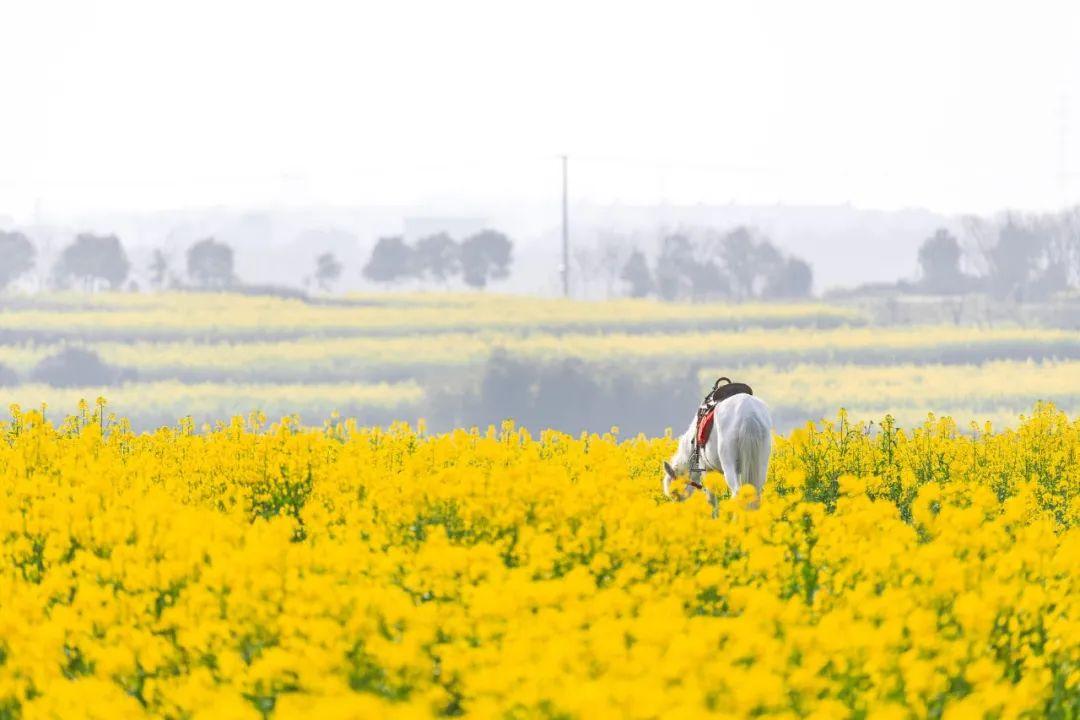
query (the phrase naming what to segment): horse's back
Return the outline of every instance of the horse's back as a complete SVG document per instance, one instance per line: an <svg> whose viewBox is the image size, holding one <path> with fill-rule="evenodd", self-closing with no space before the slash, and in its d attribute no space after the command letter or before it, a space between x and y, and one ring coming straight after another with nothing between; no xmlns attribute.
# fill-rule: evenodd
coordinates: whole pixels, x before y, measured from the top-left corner
<svg viewBox="0 0 1080 720"><path fill-rule="evenodd" d="M727 399L717 406L715 420L722 442L725 436L733 438L742 432L771 433L772 425L772 418L767 406L761 399L753 395L745 394L740 394Z"/></svg>

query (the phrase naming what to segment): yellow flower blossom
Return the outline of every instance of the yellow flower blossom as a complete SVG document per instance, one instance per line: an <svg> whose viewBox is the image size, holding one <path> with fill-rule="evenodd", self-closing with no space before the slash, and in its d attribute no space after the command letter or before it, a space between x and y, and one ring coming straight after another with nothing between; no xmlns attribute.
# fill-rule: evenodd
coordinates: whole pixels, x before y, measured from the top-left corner
<svg viewBox="0 0 1080 720"><path fill-rule="evenodd" d="M55 426L40 412L12 408L12 420L0 426L0 717L556 717L680 718L711 714L723 717L1071 717L1080 673L1080 635L1076 559L1080 554L1080 423L1044 404L1009 430L969 432L944 417L908 429L855 427L847 417L775 439L769 482L760 500L747 490L720 502L716 520L706 502L670 503L658 493L661 461L673 451L672 437L619 439L618 432L574 437L547 430L536 437L514 425L438 434L406 425L365 429L337 418L318 428L302 428L294 417L270 425L257 414L197 431L189 424L140 435L104 419L101 399ZM709 488L727 485L712 474Z"/></svg>

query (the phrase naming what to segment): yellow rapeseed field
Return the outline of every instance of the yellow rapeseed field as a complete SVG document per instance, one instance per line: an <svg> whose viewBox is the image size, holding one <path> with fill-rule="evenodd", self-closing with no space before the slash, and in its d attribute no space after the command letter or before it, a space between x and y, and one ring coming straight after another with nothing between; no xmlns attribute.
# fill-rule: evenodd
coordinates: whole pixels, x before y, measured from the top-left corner
<svg viewBox="0 0 1080 720"><path fill-rule="evenodd" d="M914 326L858 328L847 327L825 330L792 327L715 332L619 332L589 333L530 331L427 332L422 334L357 337L313 337L289 340L254 340L232 343L133 341L88 343L107 361L153 374L170 369L213 369L219 371L261 370L294 367L350 367L358 370L399 366L458 367L484 361L495 347L519 357L537 360L576 358L592 362L661 361L669 363L690 360L758 365L770 362L879 362L905 358L920 361L947 353L965 363L1001 355L1074 358L1080 351L1080 331L1059 329L1002 327ZM0 345L0 362L25 369L63 346L59 345ZM394 313L383 310L383 315L393 319Z"/></svg>
<svg viewBox="0 0 1080 720"><path fill-rule="evenodd" d="M1080 549L1080 422L1044 405L1010 431L932 420L912 431L839 422L777 438L766 496L756 512L743 497L724 500L715 521L704 502L671 503L659 494L660 462L674 449L671 437L569 436L550 431L536 437L512 426L429 436L420 428L365 429L343 421L305 429L289 418L270 426L258 415L199 432L189 424L137 436L109 417L102 401L61 422L13 407L11 420L0 424L0 515L3 531L0 577L0 717L357 718L453 716L526 718L685 717L956 718L1079 717L1080 613L1076 572Z"/></svg>
<svg viewBox="0 0 1080 720"><path fill-rule="evenodd" d="M626 299L598 302L474 293L359 296L321 304L270 297L249 297L226 293L105 293L100 295L62 294L35 296L34 302L10 307L0 314L0 331L17 331L103 339L135 336L153 338L176 336L202 338L219 336L256 338L277 332L305 336L332 336L339 333L392 335L437 331L516 330L520 331L618 328L650 326L679 328L703 325L768 326L839 324L866 321L860 311L821 303L716 303L697 305Z"/></svg>

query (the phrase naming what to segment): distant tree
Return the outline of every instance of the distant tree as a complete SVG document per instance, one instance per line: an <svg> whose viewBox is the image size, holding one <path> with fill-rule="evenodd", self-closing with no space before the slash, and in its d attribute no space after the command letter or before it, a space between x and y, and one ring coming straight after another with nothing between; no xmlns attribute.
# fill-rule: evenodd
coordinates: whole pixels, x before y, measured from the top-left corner
<svg viewBox="0 0 1080 720"><path fill-rule="evenodd" d="M602 269L599 254L596 248L586 243L578 243L571 247L570 256L572 267L569 278L571 293L583 297L587 296L595 280L601 276Z"/></svg>
<svg viewBox="0 0 1080 720"><path fill-rule="evenodd" d="M412 275L414 270L413 251L405 242L401 236L380 237L373 249L368 262L362 270L363 276L375 282L391 282Z"/></svg>
<svg viewBox="0 0 1080 720"><path fill-rule="evenodd" d="M79 387L108 385L122 378L123 373L104 362L96 352L76 347L66 347L58 352L42 359L31 372L31 380L57 387Z"/></svg>
<svg viewBox="0 0 1080 720"><path fill-rule="evenodd" d="M130 262L119 239L114 235L100 236L88 233L84 233L77 236L74 242L63 250L54 267L54 276L59 286L66 287L70 279L79 279L87 290L93 289L96 281L103 281L113 289L119 288L127 277L130 270Z"/></svg>
<svg viewBox="0 0 1080 720"><path fill-rule="evenodd" d="M418 240L413 251L413 260L415 264L415 272L417 276L426 277L440 282L444 282L461 272L461 258L459 245L446 233L437 233Z"/></svg>
<svg viewBox="0 0 1080 720"><path fill-rule="evenodd" d="M1075 207L1050 216L1046 221L1049 236L1047 244L1045 268L1040 278L1040 283L1044 285L1048 294L1065 290L1071 287L1080 287L1080 207Z"/></svg>
<svg viewBox="0 0 1080 720"><path fill-rule="evenodd" d="M218 290L227 288L235 284L233 248L212 238L206 238L189 247L186 254L186 265L188 277L198 288L206 290Z"/></svg>
<svg viewBox="0 0 1080 720"><path fill-rule="evenodd" d="M1014 251L1014 259L1019 262L1027 261L1029 265L1027 275L1020 283L1020 290L1013 295L1019 300L1041 301L1050 299L1055 294L1066 290L1075 282L1080 282L1080 228L1077 224L1076 210L1050 214L1029 216L1014 220L1014 224L1024 228L1021 238L1011 237L1012 245L1018 246L1025 235L1028 242L1023 260L1017 257L1021 253ZM1002 244L1008 223L1003 228L998 244Z"/></svg>
<svg viewBox="0 0 1080 720"><path fill-rule="evenodd" d="M607 297L612 297L615 293L615 289L619 280L624 280L622 274L631 255L637 250L631 239L623 235L608 233L602 233L598 235L597 246L597 256L602 275L605 281L605 292Z"/></svg>
<svg viewBox="0 0 1080 720"><path fill-rule="evenodd" d="M1054 267L1058 268L1058 274L1063 276L1065 287L1080 287L1080 206L1067 209L1051 218L1052 227L1050 240L1047 249L1047 271L1052 273Z"/></svg>
<svg viewBox="0 0 1080 720"><path fill-rule="evenodd" d="M790 257L782 260L773 267L765 279L765 284L761 294L764 299L801 299L810 297L812 292L813 274L811 266L804 260L794 257Z"/></svg>
<svg viewBox="0 0 1080 720"><path fill-rule="evenodd" d="M1032 284L1031 290L1028 294L1028 300L1045 300L1057 293L1067 291L1070 286L1070 270L1068 264L1050 262L1036 277Z"/></svg>
<svg viewBox="0 0 1080 720"><path fill-rule="evenodd" d="M1080 207L1058 213L1042 215L1022 215L1010 213L998 218L963 217L964 230L971 248L968 258L976 269L979 277L969 280L969 285L979 281L989 294L1001 298L1009 298L1019 301L1048 299L1057 292L1080 286Z"/></svg>
<svg viewBox="0 0 1080 720"><path fill-rule="evenodd" d="M162 249L158 248L153 251L151 260L148 266L149 274L149 282L151 286L157 289L161 289L165 286L169 276L169 272L170 264L169 259Z"/></svg>
<svg viewBox="0 0 1080 720"><path fill-rule="evenodd" d="M1036 267L1038 259L1045 249L1046 237L1033 225L1016 216L1009 216L999 228L996 242L989 248L987 258L989 262L990 273L988 278L990 292L999 297L1011 297L1018 300L1023 298L1024 290Z"/></svg>
<svg viewBox="0 0 1080 720"><path fill-rule="evenodd" d="M653 277L644 254L639 250L635 249L623 266L620 278L628 284L630 296L636 298L646 297L653 291L654 287Z"/></svg>
<svg viewBox="0 0 1080 720"><path fill-rule="evenodd" d="M770 240L758 236L751 228L739 227L726 233L704 232L693 239L684 233L669 234L663 240L655 274L656 284L660 296L665 300L688 299L696 301L730 298L735 300L795 298L810 296L812 289L812 270L806 262L798 258L786 256Z"/></svg>
<svg viewBox="0 0 1080 720"><path fill-rule="evenodd" d="M783 274L787 259L781 251L767 238L760 238L755 246L754 261L757 276L755 288L755 293L759 296L764 295L764 289L770 277Z"/></svg>
<svg viewBox="0 0 1080 720"><path fill-rule="evenodd" d="M721 240L719 254L722 265L729 280L732 294L736 300L742 301L753 298L763 264L762 259L773 260L771 252L761 250L750 229L745 227L738 227L727 234Z"/></svg>
<svg viewBox="0 0 1080 720"><path fill-rule="evenodd" d="M509 274L509 267L512 260L512 243L507 236L500 232L488 229L475 234L462 241L460 251L463 280L472 287L483 288L492 280L506 278Z"/></svg>
<svg viewBox="0 0 1080 720"><path fill-rule="evenodd" d="M676 232L665 235L662 240L654 275L657 292L662 299L669 301L683 299L689 296L692 288L689 274L693 269L696 262L694 245L688 235Z"/></svg>
<svg viewBox="0 0 1080 720"><path fill-rule="evenodd" d="M728 277L713 260L700 261L691 267L688 273L691 287L691 299L695 301L704 301L731 297L731 284Z"/></svg>
<svg viewBox="0 0 1080 720"><path fill-rule="evenodd" d="M699 237L694 243L694 261L687 266L686 272L690 285L690 296L695 302L719 298L726 298L732 296L732 283L729 274L720 262L721 257L719 249L724 239L712 232L706 232L703 237Z"/></svg>
<svg viewBox="0 0 1080 720"><path fill-rule="evenodd" d="M1052 252L1054 256L1051 261L1067 268L1068 281L1071 287L1080 287L1080 205L1062 212L1059 216L1058 231L1055 235Z"/></svg>
<svg viewBox="0 0 1080 720"><path fill-rule="evenodd" d="M340 278L343 268L341 263L333 253L327 252L319 255L316 260L316 266L314 275L316 282L321 290L326 291Z"/></svg>
<svg viewBox="0 0 1080 720"><path fill-rule="evenodd" d="M920 284L926 291L943 294L964 292L966 283L960 267L962 252L959 242L947 229L940 228L919 247L918 258L922 278Z"/></svg>
<svg viewBox="0 0 1080 720"><path fill-rule="evenodd" d="M721 259L722 269L730 284L730 296L739 301L754 299L792 299L809 297L812 293L813 275L811 266L800 258L785 255L770 239L759 236L752 228L740 227L722 236L717 253Z"/></svg>
<svg viewBox="0 0 1080 720"><path fill-rule="evenodd" d="M0 292L20 276L33 268L36 251L30 240L23 234L19 232L8 232L0 231Z"/></svg>

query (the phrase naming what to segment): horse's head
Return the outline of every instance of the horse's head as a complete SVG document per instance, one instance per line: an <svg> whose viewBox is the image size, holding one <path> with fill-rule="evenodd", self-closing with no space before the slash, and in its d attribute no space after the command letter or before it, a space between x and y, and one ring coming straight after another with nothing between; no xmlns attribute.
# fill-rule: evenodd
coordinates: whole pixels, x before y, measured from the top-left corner
<svg viewBox="0 0 1080 720"><path fill-rule="evenodd" d="M662 480L662 486L665 496L672 497L671 488L672 483L676 480L677 476L676 472L669 462L664 461L663 465L664 473Z"/></svg>
<svg viewBox="0 0 1080 720"><path fill-rule="evenodd" d="M673 466L668 462L663 463L664 474L662 480L662 486L664 495L678 502L684 502L690 498L697 490L704 489L702 485L694 481L693 475L685 480L685 485L682 492L672 490L672 485L677 481L677 473ZM708 489L705 493L709 494Z"/></svg>

